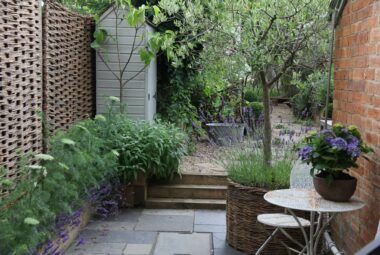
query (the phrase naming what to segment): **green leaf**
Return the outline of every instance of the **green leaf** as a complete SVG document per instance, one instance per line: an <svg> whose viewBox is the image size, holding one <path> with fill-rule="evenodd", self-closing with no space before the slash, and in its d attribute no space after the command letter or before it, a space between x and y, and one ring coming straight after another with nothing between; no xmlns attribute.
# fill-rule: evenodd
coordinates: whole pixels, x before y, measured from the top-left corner
<svg viewBox="0 0 380 255"><path fill-rule="evenodd" d="M67 170L71 169L65 164L61 162L59 162L58 165L62 168L66 170Z"/></svg>
<svg viewBox="0 0 380 255"><path fill-rule="evenodd" d="M40 222L36 219L29 217L28 217L24 219L24 223L30 225L38 225Z"/></svg>
<svg viewBox="0 0 380 255"><path fill-rule="evenodd" d="M143 61L145 65L149 65L153 58L154 58L154 54L153 54L149 51L144 48L141 48L139 51L140 57L142 61Z"/></svg>
<svg viewBox="0 0 380 255"><path fill-rule="evenodd" d="M100 114L99 114L95 116L95 120L99 121L106 122L106 117Z"/></svg>
<svg viewBox="0 0 380 255"><path fill-rule="evenodd" d="M111 150L111 151L114 155L118 157L119 156L120 156L119 152L115 150Z"/></svg>
<svg viewBox="0 0 380 255"><path fill-rule="evenodd" d="M8 187L13 185L13 182L11 180L7 179L0 181L0 184L4 186L7 186Z"/></svg>
<svg viewBox="0 0 380 255"><path fill-rule="evenodd" d="M113 102L120 102L120 99L119 98L114 96L110 96L109 99Z"/></svg>
<svg viewBox="0 0 380 255"><path fill-rule="evenodd" d="M62 138L61 141L63 144L70 145L75 145L75 142L73 140L66 138Z"/></svg>
<svg viewBox="0 0 380 255"><path fill-rule="evenodd" d="M50 161L54 160L54 157L50 155L46 154L38 154L34 156L36 157L35 158L39 160Z"/></svg>
<svg viewBox="0 0 380 255"><path fill-rule="evenodd" d="M98 29L94 32L94 36L95 40L99 45L103 43L106 39L107 35L107 31L103 29Z"/></svg>
<svg viewBox="0 0 380 255"><path fill-rule="evenodd" d="M101 47L101 46L98 42L94 41L93 41L90 46L92 47L90 48L97 49Z"/></svg>
<svg viewBox="0 0 380 255"><path fill-rule="evenodd" d="M44 167L39 165L29 165L27 166L26 167L33 170L39 170L44 169Z"/></svg>
<svg viewBox="0 0 380 255"><path fill-rule="evenodd" d="M155 5L153 6L154 14L154 15L158 15L161 11L159 7Z"/></svg>

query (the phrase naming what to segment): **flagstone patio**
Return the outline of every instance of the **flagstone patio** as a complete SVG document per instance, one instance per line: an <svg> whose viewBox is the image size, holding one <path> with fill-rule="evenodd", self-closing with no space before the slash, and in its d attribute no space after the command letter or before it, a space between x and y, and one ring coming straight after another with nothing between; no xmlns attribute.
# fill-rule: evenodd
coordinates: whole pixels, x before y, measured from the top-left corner
<svg viewBox="0 0 380 255"><path fill-rule="evenodd" d="M163 255L208 255L212 254L219 255L241 255L244 253L239 252L228 246L225 240L226 230L226 215L224 210L172 210L162 209L158 210L154 209L127 209L121 211L118 215L105 220L92 220L82 232L80 238L84 240L84 244L78 245L75 242L65 254L72 255Z"/></svg>

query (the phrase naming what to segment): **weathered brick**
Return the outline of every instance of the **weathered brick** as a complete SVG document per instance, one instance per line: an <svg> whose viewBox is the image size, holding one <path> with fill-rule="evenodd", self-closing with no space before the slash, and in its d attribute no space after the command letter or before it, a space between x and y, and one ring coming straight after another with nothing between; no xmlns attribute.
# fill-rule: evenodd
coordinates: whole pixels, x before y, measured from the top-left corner
<svg viewBox="0 0 380 255"><path fill-rule="evenodd" d="M361 129L363 139L373 147L375 152L368 155L368 161L361 158L358 160L359 168L350 170L350 174L358 179L358 186L355 194L367 204L365 209L339 215L332 224L332 232L338 247L343 249L348 254L353 254L368 242L373 239L375 230L380 216L380 89L380 0L349 0L337 27L335 51L334 102L333 120L356 125Z"/></svg>

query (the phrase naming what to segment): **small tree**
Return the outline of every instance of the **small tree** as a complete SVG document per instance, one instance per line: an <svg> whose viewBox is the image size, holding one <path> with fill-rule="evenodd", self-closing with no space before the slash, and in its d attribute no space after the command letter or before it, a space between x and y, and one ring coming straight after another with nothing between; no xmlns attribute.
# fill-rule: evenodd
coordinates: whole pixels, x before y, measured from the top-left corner
<svg viewBox="0 0 380 255"><path fill-rule="evenodd" d="M237 55L244 59L249 66L251 76L259 82L263 90L264 118L264 160L269 165L272 159L271 138L270 101L270 89L275 84L292 68L300 64L303 59L303 54L309 54L311 46L315 45L312 40L317 39L319 34L326 30L328 22L328 0L279 0L275 1L259 0L254 1L238 0L239 1L224 1L223 10L224 15L218 15L218 24L212 33L207 34L206 49L218 50L219 54ZM208 47L208 45L224 45L221 47Z"/></svg>
<svg viewBox="0 0 380 255"><path fill-rule="evenodd" d="M149 7L144 5L137 7L133 6L130 0L115 0L111 8L116 18L115 21L115 35L108 35L106 30L101 27L99 23L99 19L97 19L97 28L94 34L94 40L90 47L96 50L98 56L116 79L117 79L119 87L120 111L123 111L124 101L124 89L128 83L144 71L161 47L165 41L170 41L173 36L174 38L174 33L168 30L163 33L158 33L146 34L144 30L146 25L146 13L151 12L157 15L161 10L156 6ZM134 29L132 46L128 52L122 51L120 48L119 39L120 27L123 22L127 24ZM113 41L116 47L117 61L117 71L110 67L107 60L107 50L103 44L108 41ZM138 53L145 66L138 70L135 74L128 78L125 76L131 63L132 56ZM128 55L127 59L124 62L121 55L127 53ZM148 42L144 45L142 44L146 41Z"/></svg>

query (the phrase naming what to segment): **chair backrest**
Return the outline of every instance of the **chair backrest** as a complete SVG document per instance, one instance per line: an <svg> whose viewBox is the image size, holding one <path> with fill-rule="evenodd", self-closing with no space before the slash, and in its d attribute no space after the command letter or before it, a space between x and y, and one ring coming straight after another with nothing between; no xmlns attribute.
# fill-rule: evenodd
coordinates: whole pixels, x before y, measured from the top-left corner
<svg viewBox="0 0 380 255"><path fill-rule="evenodd" d="M306 164L301 162L301 160L297 160L292 169L290 179L290 188L312 188L313 186L313 180L311 176L310 175L310 171L311 167L310 166Z"/></svg>

